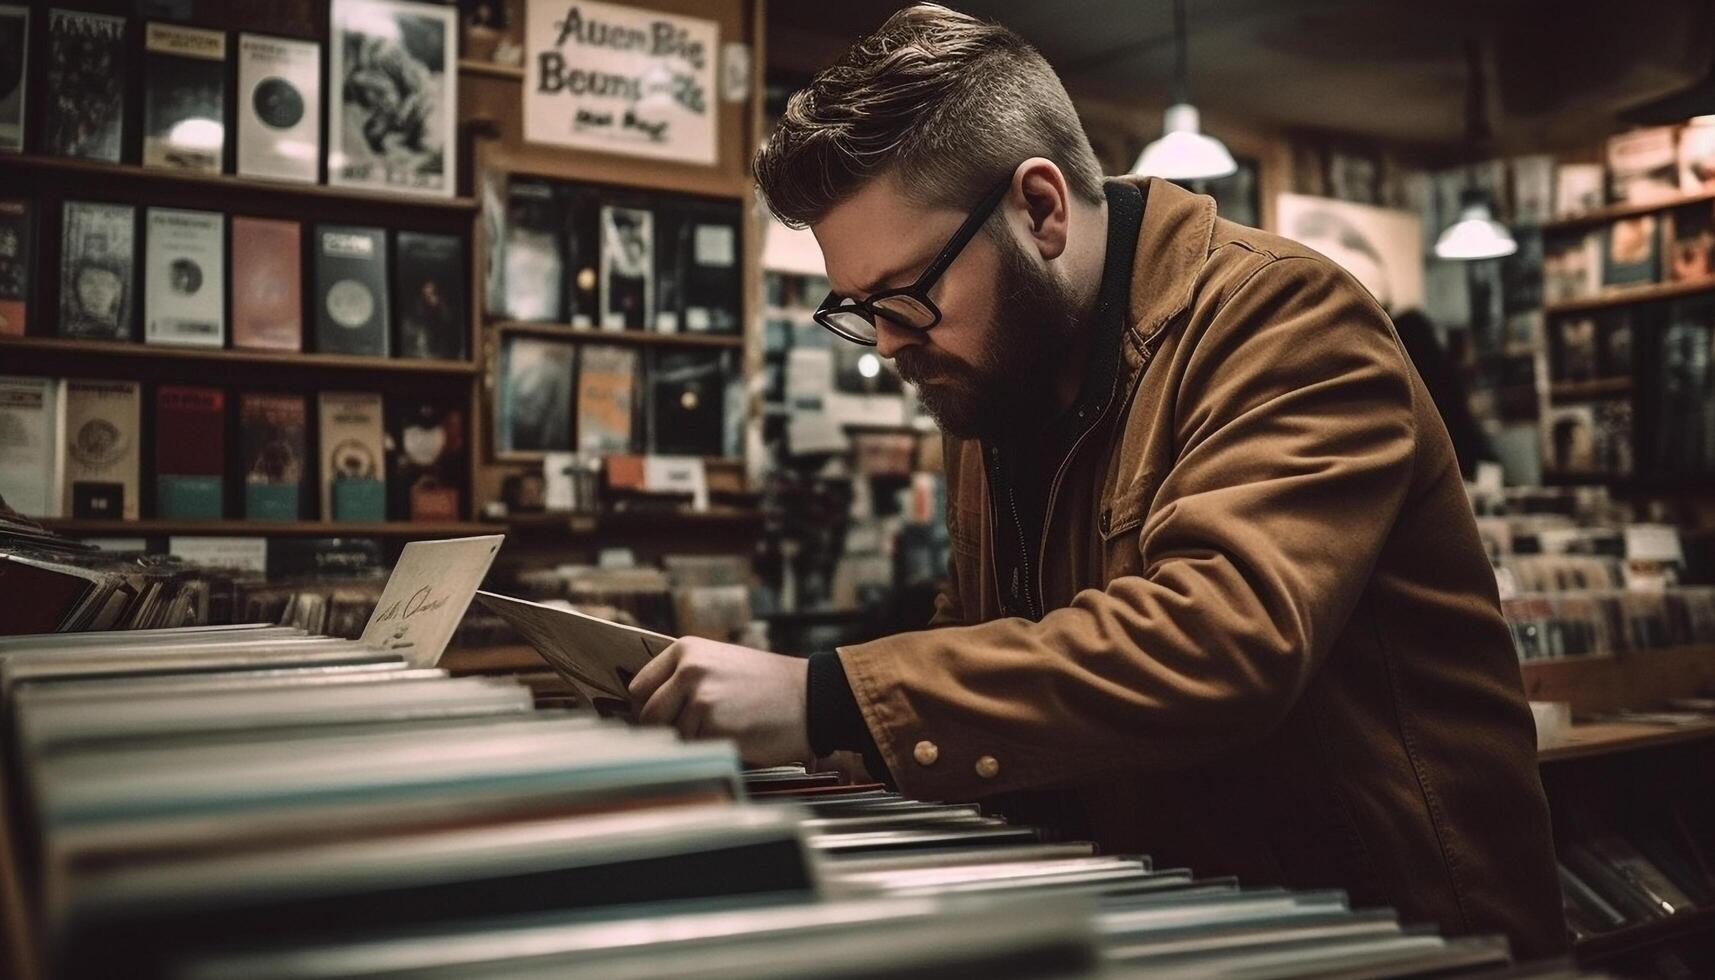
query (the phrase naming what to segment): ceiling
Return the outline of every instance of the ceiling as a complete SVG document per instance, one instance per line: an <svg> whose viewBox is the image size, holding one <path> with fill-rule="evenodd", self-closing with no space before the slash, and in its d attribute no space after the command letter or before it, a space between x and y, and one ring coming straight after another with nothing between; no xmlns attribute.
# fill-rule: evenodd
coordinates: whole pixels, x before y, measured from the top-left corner
<svg viewBox="0 0 1715 980"><path fill-rule="evenodd" d="M1680 98L1671 111L1707 101L1715 113L1715 87L1707 87L1715 51L1715 4L1704 0L1347 0L1187 0L1191 98L1207 115L1291 129L1318 130L1433 152L1458 147L1464 135L1465 40L1478 37L1490 68L1490 113L1504 149L1562 149L1618 127L1621 113L1656 100ZM1057 68L1074 96L1163 105L1173 72L1171 0L953 0L960 10L1010 26L1038 47ZM883 0L768 0L770 79L793 88L838 55L852 39L878 26L900 3Z"/></svg>

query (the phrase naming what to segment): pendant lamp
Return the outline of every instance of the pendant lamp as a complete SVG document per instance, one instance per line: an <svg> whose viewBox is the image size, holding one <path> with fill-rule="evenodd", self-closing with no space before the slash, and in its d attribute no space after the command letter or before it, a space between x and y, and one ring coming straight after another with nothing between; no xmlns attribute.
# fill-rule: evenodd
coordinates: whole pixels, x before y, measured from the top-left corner
<svg viewBox="0 0 1715 980"><path fill-rule="evenodd" d="M1162 136L1144 149L1131 171L1136 175L1153 176L1179 181L1219 178L1235 173L1237 166L1231 154L1219 140L1201 133L1199 111L1189 103L1187 77L1187 47L1184 0L1174 0L1175 70L1172 91L1174 103L1165 110Z"/></svg>
<svg viewBox="0 0 1715 980"><path fill-rule="evenodd" d="M1468 184L1461 196L1461 210L1458 219L1443 230L1435 245L1435 255L1441 259L1470 261L1498 258L1513 254L1517 249L1516 242L1506 226L1495 220L1489 195L1477 186L1473 172L1468 170ZM1486 93L1479 46L1475 38L1467 41L1468 82L1467 105L1467 144L1473 159L1488 149L1491 136L1486 114Z"/></svg>

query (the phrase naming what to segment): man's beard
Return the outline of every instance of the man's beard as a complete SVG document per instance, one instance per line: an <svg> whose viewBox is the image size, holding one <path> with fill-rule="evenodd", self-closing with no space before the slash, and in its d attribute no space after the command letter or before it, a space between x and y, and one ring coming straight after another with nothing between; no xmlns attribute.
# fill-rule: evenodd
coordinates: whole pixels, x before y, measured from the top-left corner
<svg viewBox="0 0 1715 980"><path fill-rule="evenodd" d="M1009 432L1040 428L1056 415L1056 384L1073 349L1078 319L1074 304L1063 285L1029 259L1016 242L1008 238L999 243L1001 256L995 317L974 365L921 344L899 350L894 361L901 378L916 385L920 404L944 432L962 438L990 440Z"/></svg>

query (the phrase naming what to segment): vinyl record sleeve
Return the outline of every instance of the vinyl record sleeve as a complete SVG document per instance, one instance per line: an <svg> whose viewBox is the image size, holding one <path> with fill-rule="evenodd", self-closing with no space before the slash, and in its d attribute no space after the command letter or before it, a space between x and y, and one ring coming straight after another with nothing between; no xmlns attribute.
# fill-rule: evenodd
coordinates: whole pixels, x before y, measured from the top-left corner
<svg viewBox="0 0 1715 980"><path fill-rule="evenodd" d="M320 441L321 511L324 520L385 521L385 489L386 471L382 399L379 394L322 392L318 400Z"/></svg>
<svg viewBox="0 0 1715 980"><path fill-rule="evenodd" d="M148 166L215 174L223 172L226 141L225 117L226 41L225 32L151 22L145 27L144 72L145 77L142 162Z"/></svg>
<svg viewBox="0 0 1715 980"><path fill-rule="evenodd" d="M633 431L638 399L638 356L635 350L616 346L591 344L583 347L579 357L576 414L579 452L600 455L631 452L633 448Z"/></svg>
<svg viewBox="0 0 1715 980"><path fill-rule="evenodd" d="M149 343L212 347L225 347L225 216L219 212L156 208L146 209L145 293L145 340Z"/></svg>
<svg viewBox="0 0 1715 980"><path fill-rule="evenodd" d="M124 135L125 84L130 75L127 53L125 18L56 8L49 11L48 39L45 63L46 103L44 113L43 151L50 154L117 163L121 158Z"/></svg>
<svg viewBox="0 0 1715 980"><path fill-rule="evenodd" d="M0 200L0 335L23 336L28 332L34 253L33 209L29 200Z"/></svg>
<svg viewBox="0 0 1715 980"><path fill-rule="evenodd" d="M231 298L233 347L296 351L302 349L302 266L301 227L296 221L234 216L231 221Z"/></svg>
<svg viewBox="0 0 1715 980"><path fill-rule="evenodd" d="M301 512L302 491L308 470L306 400L300 395L245 393L239 397L239 430L241 473L245 496L244 515L251 519L296 520Z"/></svg>
<svg viewBox="0 0 1715 980"><path fill-rule="evenodd" d="M139 517L140 458L140 386L136 382L74 380L65 381L64 473L66 495L62 503L63 512L73 517L135 520Z"/></svg>
<svg viewBox="0 0 1715 980"><path fill-rule="evenodd" d="M500 253L499 276L502 286L500 312L505 318L522 321L555 322L563 320L562 289L566 266L558 197L555 186L548 181L514 177L508 184L504 236L495 244Z"/></svg>
<svg viewBox="0 0 1715 980"><path fill-rule="evenodd" d="M509 336L504 339L501 351L500 388L495 416L497 451L506 454L536 454L553 451L570 451L573 447L572 428L574 347L571 343L523 336Z"/></svg>
<svg viewBox="0 0 1715 980"><path fill-rule="evenodd" d="M163 385L156 389L155 437L155 511L162 518L218 519L223 516L226 426L226 396L222 389L192 386Z"/></svg>
<svg viewBox="0 0 1715 980"><path fill-rule="evenodd" d="M0 377L0 496L10 508L28 517L57 517L61 515L62 496L60 463L63 416L62 383L56 379L32 377Z"/></svg>
<svg viewBox="0 0 1715 980"><path fill-rule="evenodd" d="M601 244L600 267L600 314L597 323L603 330L644 330L653 326L655 292L653 215L648 209L603 205L600 212Z"/></svg>
<svg viewBox="0 0 1715 980"><path fill-rule="evenodd" d="M24 147L26 98L28 81L29 9L23 6L0 4L0 151L20 152Z"/></svg>
<svg viewBox="0 0 1715 980"><path fill-rule="evenodd" d="M386 356L388 352L389 299L387 285L387 233L378 228L320 225L316 226L315 281L317 336L316 349L321 352Z"/></svg>
<svg viewBox="0 0 1715 980"><path fill-rule="evenodd" d="M389 469L389 510L397 519L458 521L463 515L464 488L468 482L465 413L455 406L428 401L399 399L389 403L388 429L391 461Z"/></svg>
<svg viewBox="0 0 1715 980"><path fill-rule="evenodd" d="M135 213L132 206L68 201L63 206L61 256L60 309L60 333L66 336L129 340L133 335L133 313L135 286Z"/></svg>
<svg viewBox="0 0 1715 980"><path fill-rule="evenodd" d="M318 181L321 156L321 47L317 43L245 33L239 35L237 99L237 172L242 175L311 183Z"/></svg>
<svg viewBox="0 0 1715 980"><path fill-rule="evenodd" d="M454 7L397 0L333 0L331 12L328 173L329 184L445 196L455 194L457 83L457 11Z"/></svg>
<svg viewBox="0 0 1715 980"><path fill-rule="evenodd" d="M462 239L456 236L400 230L396 236L394 305L398 319L397 356L411 358L464 359L469 322L466 282L468 271Z"/></svg>

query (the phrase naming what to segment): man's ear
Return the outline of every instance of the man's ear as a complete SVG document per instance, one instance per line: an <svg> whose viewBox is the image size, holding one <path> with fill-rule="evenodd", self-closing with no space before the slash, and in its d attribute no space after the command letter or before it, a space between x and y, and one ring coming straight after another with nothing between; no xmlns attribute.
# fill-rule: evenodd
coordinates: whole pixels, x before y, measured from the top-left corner
<svg viewBox="0 0 1715 980"><path fill-rule="evenodd" d="M1070 192L1064 176L1056 164L1045 158L1035 157L1021 163L1015 172L1009 198L1009 204L1020 209L1027 238L1045 261L1053 260L1065 251L1069 232Z"/></svg>

